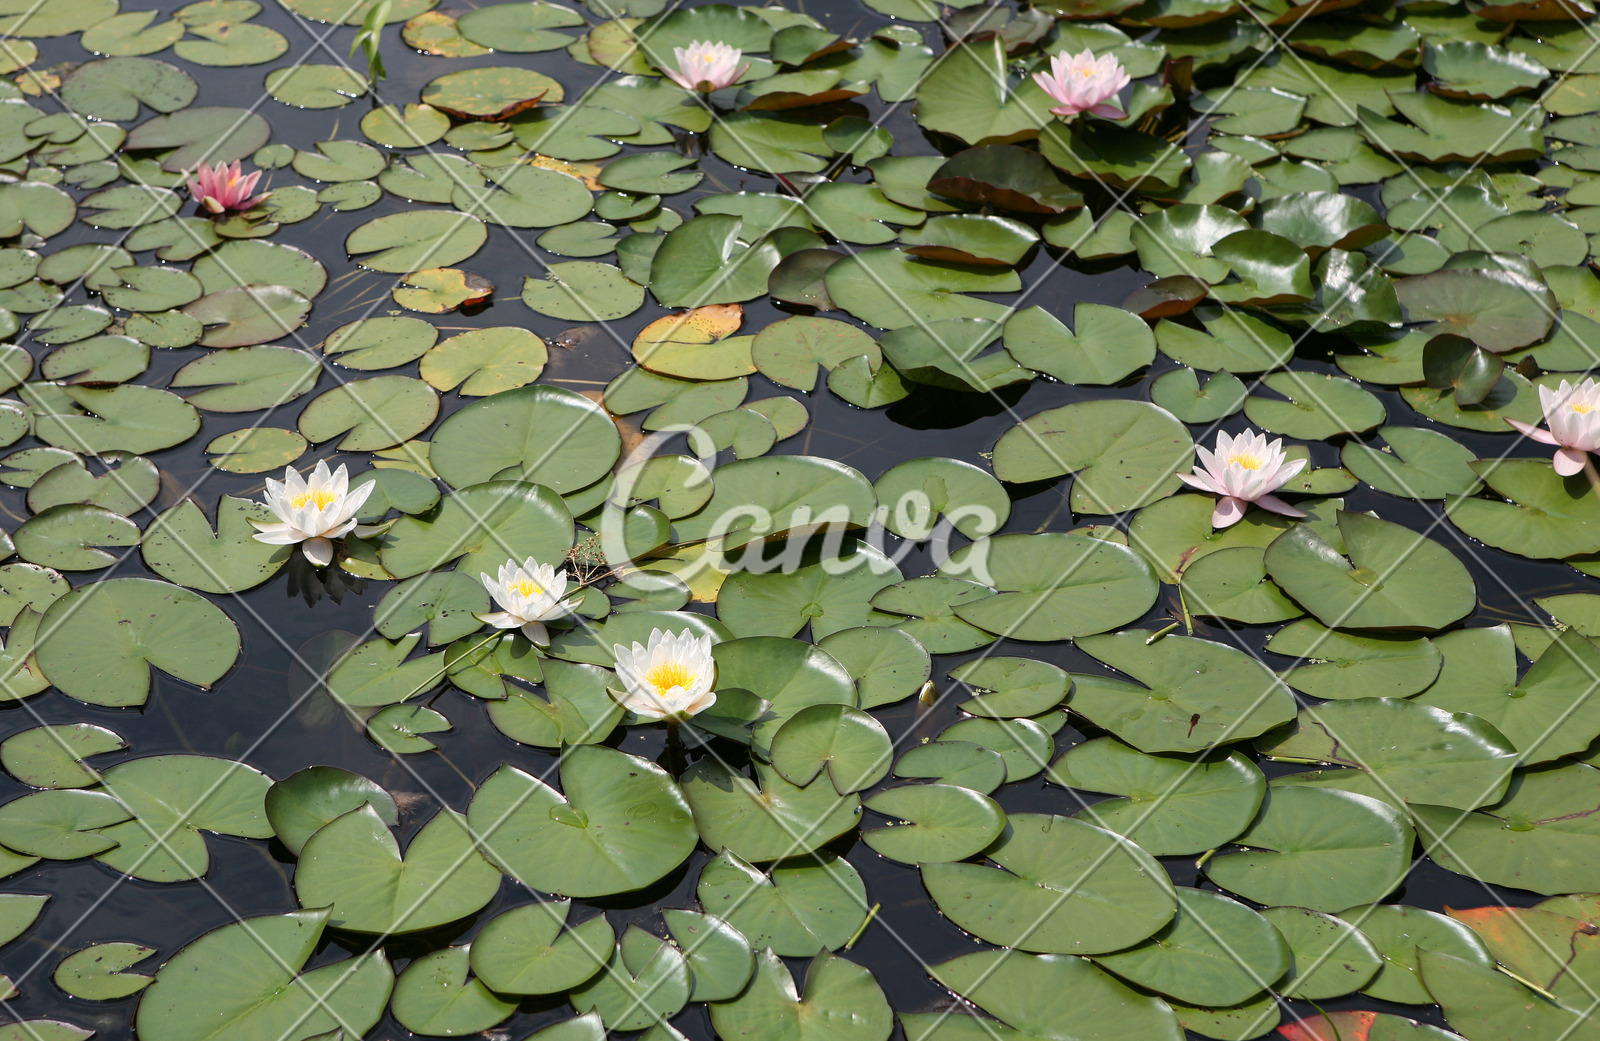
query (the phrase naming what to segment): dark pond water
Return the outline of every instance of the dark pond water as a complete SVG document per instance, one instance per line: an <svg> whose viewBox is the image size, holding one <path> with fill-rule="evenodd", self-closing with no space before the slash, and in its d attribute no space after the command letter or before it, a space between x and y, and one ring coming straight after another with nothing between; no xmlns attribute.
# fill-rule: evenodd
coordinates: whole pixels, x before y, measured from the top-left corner
<svg viewBox="0 0 1600 1041"><path fill-rule="evenodd" d="M158 674L149 704L139 711L89 707L55 693L0 709L0 737L44 723L93 721L122 733L138 756L186 751L240 759L278 778L310 764L333 764L364 774L403 798L402 843L442 805L463 811L474 788L505 761L542 776L555 762L553 754L513 743L489 724L482 702L449 690L435 703L454 724L433 753L395 758L379 750L318 691L310 679L353 639L367 638L374 607L390 585L371 581L327 590L305 568L293 568L261 588L224 600L244 639L238 666L209 694ZM23 992L7 1008L17 1018L57 1016L96 1028L101 1041L129 1039L135 998L100 1005L69 999L48 976L60 956L95 941L132 940L159 948L162 956L236 918L293 909L292 859L279 844L211 836L212 869L202 881L161 885L129 880L92 861L41 864L8 881L7 891L47 892L54 897L28 936L6 949L0 967ZM980 463L1000 435L1023 417L1092 393L1042 380L992 396L923 389L885 410L864 413L821 390L807 399L812 423L775 451L834 457L874 477L898 461L937 454ZM898 1012L941 1008L949 994L929 980L924 967L974 949L975 941L938 916L915 872L858 845L844 848L882 910L850 954L873 972ZM1523 561L1466 541L1430 505L1396 499L1363 487L1348 498L1348 509L1374 509L1445 544L1471 569L1483 600L1469 625L1533 620L1522 606L1533 597L1577 590L1580 578L1564 566ZM398 205L387 195L373 207L346 215L325 211L277 237L314 253L332 276L295 345L311 348L340 324L392 310L390 277L355 268L341 246L352 228ZM303 112L275 103L260 88L268 65L231 70L186 66L202 85L198 103L256 108L272 122L275 141L306 149L333 136L352 137L366 101L329 112ZM471 317L448 315L433 319L444 330L517 323L553 339L569 324L534 315L515 299L521 280L554 260L525 236L491 225L488 244L468 265L499 282L499 301ZM262 481L212 470L200 449L210 438L257 417L206 414L203 435L154 457L166 479L157 511L190 492L213 504L219 495L257 496ZM652 305L567 349L554 348L542 382L596 391L630 362L628 344L639 329L663 313ZM1117 304L1146 280L1129 265L1078 271L1043 249L1022 276L1032 298L1059 311L1078 299ZM1426 908L1534 903L1534 895L1483 886L1421 860L1395 900ZM702 851L650 891L589 903L608 912L616 926L653 917L657 908L692 905ZM270 6L256 19L289 37L290 55L321 63L342 60L354 30L317 25ZM1007 531L1062 530L1073 525L1064 482L1019 489ZM388 75L380 90L397 104L413 101L444 62L404 50L393 26L385 38ZM387 945L398 970L408 957L470 938L481 922L531 897L506 881L497 900L473 919ZM928 710L911 700L876 713L903 748L935 733L959 715L948 698ZM530 64L566 83L570 97L598 73L557 53L450 60L451 69L475 64ZM1079 797L1037 780L1006 786L997 797L1008 811L1073 812ZM796 5L838 32L862 37L886 20L850 0ZM509 1039L570 1014L563 1001L530 1001L492 1034ZM771 181L706 157L704 192L773 188ZM1070 646L1002 645L981 653L1020 653L1082 670L1094 662ZM1195 634L1259 650L1267 631L1201 623ZM613 739L625 751L654 758L662 753L662 732L636 727ZM144 381L158 386L203 348L158 352ZM673 1024L695 1041L714 1037L703 1005L691 1005ZM75 39L40 41L43 66L85 58ZM1509 439L1452 430L1451 435L1484 458L1503 453ZM1336 371L1314 338L1304 344L1299 369ZM884 123L903 144L924 134L902 110ZM1160 625L1177 614L1175 590L1168 586L1147 620ZM1192 858L1166 858L1165 865L1179 885L1197 882ZM1393 423L1416 417L1397 394L1369 387L1384 400ZM17 524L27 516L19 490L3 489L0 506ZM783 316L769 302L749 306L748 330ZM54 247L106 238L81 226L51 242ZM1173 366L1162 358L1147 378L1123 388L1127 397L1145 398L1148 379ZM1337 445L1313 443L1314 465L1337 465ZM919 549L901 565L908 575L932 571ZM1441 1023L1436 1010L1396 1005L1388 1010ZM1383 1008L1382 1004L1354 995L1326 1008ZM935 677L941 676L973 654L936 657ZM387 1018L370 1037L403 1038L408 1033ZM345 956L335 941L326 941L313 966ZM136 553L109 574L144 574ZM1085 737L1069 726L1057 735L1058 750ZM786 392L755 375L756 397ZM0 777L0 801L25 789ZM452 392L443 414L462 404ZM39 357L49 349L21 340Z"/></svg>

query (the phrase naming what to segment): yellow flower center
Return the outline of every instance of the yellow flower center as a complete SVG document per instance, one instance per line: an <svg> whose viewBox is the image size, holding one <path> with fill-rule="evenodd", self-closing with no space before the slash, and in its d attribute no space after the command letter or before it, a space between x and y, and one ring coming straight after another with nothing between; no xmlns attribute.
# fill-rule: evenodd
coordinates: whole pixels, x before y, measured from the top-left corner
<svg viewBox="0 0 1600 1041"><path fill-rule="evenodd" d="M702 62L708 64L714 63L716 59L716 56L711 54L706 54L701 57Z"/></svg>
<svg viewBox="0 0 1600 1041"><path fill-rule="evenodd" d="M544 588L530 579L526 578L521 578L510 584L509 589L525 598L544 593Z"/></svg>
<svg viewBox="0 0 1600 1041"><path fill-rule="evenodd" d="M302 492L291 499L292 505L297 509L305 507L309 503L314 503L317 509L323 509L337 500L337 495L331 491L323 489L319 490Z"/></svg>
<svg viewBox="0 0 1600 1041"><path fill-rule="evenodd" d="M1227 460L1228 464L1253 471L1261 469L1264 464L1264 460L1256 455L1237 453L1229 456Z"/></svg>
<svg viewBox="0 0 1600 1041"><path fill-rule="evenodd" d="M1091 78L1094 71L1088 68L1083 68L1079 70L1079 75L1085 78Z"/></svg>
<svg viewBox="0 0 1600 1041"><path fill-rule="evenodd" d="M658 696L664 696L674 687L690 688L696 678L682 662L674 660L655 665L645 676L645 680L655 691Z"/></svg>
<svg viewBox="0 0 1600 1041"><path fill-rule="evenodd" d="M1580 402L1572 402L1567 406L1574 412L1580 414L1588 414L1594 410L1592 405Z"/></svg>

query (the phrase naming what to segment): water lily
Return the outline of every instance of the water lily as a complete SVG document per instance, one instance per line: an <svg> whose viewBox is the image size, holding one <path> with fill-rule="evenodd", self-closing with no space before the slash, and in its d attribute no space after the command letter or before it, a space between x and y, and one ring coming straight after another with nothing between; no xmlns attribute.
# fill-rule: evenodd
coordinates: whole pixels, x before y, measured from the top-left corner
<svg viewBox="0 0 1600 1041"><path fill-rule="evenodd" d="M227 164L210 165L202 162L188 178L189 192L204 210L214 215L247 210L268 198L271 192L251 196L263 173L259 170L247 175L242 174L241 162L235 161L231 166Z"/></svg>
<svg viewBox="0 0 1600 1041"><path fill-rule="evenodd" d="M673 48L678 63L677 68L662 68L663 73L682 88L691 91L711 92L733 84L749 69L749 63L740 64L741 50L720 42L695 41L687 48Z"/></svg>
<svg viewBox="0 0 1600 1041"><path fill-rule="evenodd" d="M1561 476L1575 475L1583 470L1589 453L1600 449L1600 384L1592 378L1587 378L1574 387L1564 378L1556 389L1543 386L1539 388L1540 401L1548 430L1509 418L1507 422L1530 438L1545 444L1557 446L1553 461L1554 470Z"/></svg>
<svg viewBox="0 0 1600 1041"><path fill-rule="evenodd" d="M613 645L617 672L625 689L615 693L620 703L639 716L671 722L680 722L712 706L717 698L711 689L715 676L710 636L695 637L689 629L675 634L653 628L647 644L633 643L631 649L622 645Z"/></svg>
<svg viewBox="0 0 1600 1041"><path fill-rule="evenodd" d="M1212 521L1214 528L1225 528L1240 521L1250 503L1286 516L1301 517L1306 515L1271 494L1290 480L1305 467L1307 460L1287 461L1280 438L1268 442L1265 436L1247 428L1242 434L1232 438L1225 432L1219 432L1215 452L1197 446L1197 453L1203 465L1192 474L1178 475L1188 486L1222 496L1213 513Z"/></svg>
<svg viewBox="0 0 1600 1041"><path fill-rule="evenodd" d="M265 502L279 520L275 522L251 521L259 530L254 539L268 544L283 545L300 544L307 559L316 566L327 566L333 559L332 540L346 535L356 527L355 515L376 487L376 480L370 480L352 490L348 488L348 475L344 464L330 472L326 461L319 461L307 481L294 467L286 467L283 482L266 479Z"/></svg>
<svg viewBox="0 0 1600 1041"><path fill-rule="evenodd" d="M549 643L549 634L544 622L568 616L575 609L573 605L562 600L566 587L566 570L557 571L552 565L540 564L534 557L529 557L519 566L514 559L500 566L495 578L480 572L480 579L494 601L503 610L477 615L480 620L499 629L519 628L526 638L541 647Z"/></svg>
<svg viewBox="0 0 1600 1041"><path fill-rule="evenodd" d="M1114 55L1106 54L1096 58L1088 48L1076 55L1059 54L1052 56L1050 73L1036 72L1033 79L1058 105L1050 110L1056 117L1069 118L1082 112L1113 119L1124 119L1127 113L1110 102L1130 81L1129 75Z"/></svg>

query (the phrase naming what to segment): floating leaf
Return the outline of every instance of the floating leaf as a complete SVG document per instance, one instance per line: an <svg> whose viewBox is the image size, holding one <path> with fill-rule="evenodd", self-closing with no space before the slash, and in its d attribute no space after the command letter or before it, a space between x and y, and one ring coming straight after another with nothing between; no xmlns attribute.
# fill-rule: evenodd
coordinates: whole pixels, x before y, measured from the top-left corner
<svg viewBox="0 0 1600 1041"><path fill-rule="evenodd" d="M571 900L517 906L497 916L484 926L472 943L470 957L474 975L498 993L520 995L555 994L580 985L601 971L615 940L614 931L602 913L567 926Z"/></svg>
<svg viewBox="0 0 1600 1041"><path fill-rule="evenodd" d="M88 585L61 598L47 610L37 654L39 665L62 692L92 704L120 706L143 704L148 695L150 666L206 690L232 667L240 648L238 630L222 611L199 595L165 583L135 578L119 578Z"/></svg>
<svg viewBox="0 0 1600 1041"><path fill-rule="evenodd" d="M1282 682L1252 656L1224 644L1171 635L1150 643L1142 630L1078 639L1080 649L1137 680L1145 687L1099 674L1074 673L1073 709L1145 752L1204 751L1218 744L1260 734L1292 718L1294 698Z"/></svg>
<svg viewBox="0 0 1600 1041"><path fill-rule="evenodd" d="M1343 548L1336 547L1307 525L1295 525L1266 549L1266 569L1273 581L1330 627L1437 630L1466 615L1476 602L1475 586L1466 569L1447 549L1399 525L1362 514L1339 511L1338 528Z"/></svg>
<svg viewBox="0 0 1600 1041"><path fill-rule="evenodd" d="M139 1003L135 1027L144 1035L180 1041L304 1041L346 1027L363 1033L377 1023L389 998L393 977L381 950L330 964L300 976L299 970L314 952L330 914L329 908L247 919L221 927L180 950L162 968Z"/></svg>
<svg viewBox="0 0 1600 1041"><path fill-rule="evenodd" d="M513 878L544 891L579 897L630 891L645 887L675 869L691 851L697 839L689 806L667 773L642 759L599 746L584 745L565 752L561 770L562 794L520 770L504 765L480 787L469 808L468 819L485 856Z"/></svg>
<svg viewBox="0 0 1600 1041"><path fill-rule="evenodd" d="M1068 787L1120 796L1094 803L1074 815L1079 819L1125 836L1153 855L1191 855L1221 846L1243 832L1256 815L1266 791L1266 782L1259 769L1241 754L1210 753L1195 757L1172 754L1146 754L1109 737L1095 739L1069 749L1050 769L1049 780Z"/></svg>
<svg viewBox="0 0 1600 1041"><path fill-rule="evenodd" d="M464 818L446 809L437 814L412 838L403 858L397 840L370 805L363 805L320 828L303 846L295 879L296 894L303 906L332 907L331 926L362 933L392 934L425 930L469 916L485 906L499 889L500 873L475 852Z"/></svg>
<svg viewBox="0 0 1600 1041"><path fill-rule="evenodd" d="M1071 496L1073 509L1085 513L1110 514L1144 506L1182 487L1176 475L1189 472L1193 464L1193 443L1188 433L1173 416L1152 404L1123 400L1103 400L1072 404L1038 413L1006 433L995 446L994 469L1000 479L1018 484L1076 473Z"/></svg>
<svg viewBox="0 0 1600 1041"><path fill-rule="evenodd" d="M236 108L209 106L198 106L155 117L131 129L125 143L126 149L160 151L160 168L174 174L194 169L199 162L227 163L246 158L267 143L271 135L269 123L259 114Z"/></svg>
<svg viewBox="0 0 1600 1041"><path fill-rule="evenodd" d="M251 522L275 520L274 514L261 503L224 496L218 501L216 533L200 507L191 499L185 499L152 521L141 542L141 551L146 564L161 577L187 587L213 593L236 593L266 582L282 568L294 551L294 546L273 546L255 540L257 529Z"/></svg>
<svg viewBox="0 0 1600 1041"><path fill-rule="evenodd" d="M1258 903L1293 905L1331 912L1382 899L1398 886L1409 868L1414 837L1411 826L1400 812L1380 801L1345 791L1294 786L1271 789L1260 818L1235 841L1247 850L1215 857L1205 871L1221 887Z"/></svg>

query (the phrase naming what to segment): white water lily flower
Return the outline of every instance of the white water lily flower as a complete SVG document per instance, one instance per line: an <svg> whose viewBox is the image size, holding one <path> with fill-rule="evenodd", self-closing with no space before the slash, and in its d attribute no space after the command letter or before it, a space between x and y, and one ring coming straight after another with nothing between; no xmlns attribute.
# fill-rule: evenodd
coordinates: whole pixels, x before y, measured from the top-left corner
<svg viewBox="0 0 1600 1041"><path fill-rule="evenodd" d="M631 648L613 645L617 672L625 689L617 694L621 705L640 716L672 722L680 722L712 706L717 698L711 689L716 676L710 635L697 637L688 629L676 634L653 629L647 644L633 643Z"/></svg>
<svg viewBox="0 0 1600 1041"><path fill-rule="evenodd" d="M682 88L689 91L711 92L733 84L749 69L749 63L740 64L741 50L720 42L695 41L687 48L673 48L678 64L677 69L663 68L662 72Z"/></svg>
<svg viewBox="0 0 1600 1041"><path fill-rule="evenodd" d="M1222 496L1213 513L1212 523L1215 528L1225 528L1242 519L1248 505L1253 504L1285 516L1302 517L1306 514L1289 506L1272 494L1305 468L1306 460L1287 461L1280 438L1268 443L1265 436L1247 428L1242 434L1232 438L1225 432L1219 432L1215 453L1198 446L1196 450L1203 466L1192 474L1179 476L1188 486Z"/></svg>
<svg viewBox="0 0 1600 1041"><path fill-rule="evenodd" d="M370 480L353 490L349 489L346 467L342 464L330 473L326 461L319 461L307 481L292 467L286 467L283 482L266 479L265 502L278 519L274 522L251 521L259 530L254 539L266 543L280 545L300 544L307 559L320 568L333 560L332 540L344 536L356 527L355 515L376 487L376 480Z"/></svg>
<svg viewBox="0 0 1600 1041"><path fill-rule="evenodd" d="M1507 417L1507 422L1531 439L1557 447L1553 460L1554 469L1561 476L1575 475L1583 470L1589 453L1600 449L1600 384L1592 378L1586 378L1574 388L1564 378L1556 389L1543 386L1539 388L1540 401L1548 431Z"/></svg>
<svg viewBox="0 0 1600 1041"><path fill-rule="evenodd" d="M476 615L480 620L499 629L519 628L524 636L536 645L545 646L549 641L549 633L543 622L569 616L576 606L561 599L566 590L567 576L565 570L557 571L552 565L538 563L535 558L529 557L519 566L514 559L502 565L494 579L486 573L479 573L482 583L501 611Z"/></svg>
<svg viewBox="0 0 1600 1041"><path fill-rule="evenodd" d="M1036 72L1033 79L1058 105L1050 110L1056 117L1069 118L1085 111L1095 115L1113 119L1125 118L1126 112L1110 103L1130 81L1129 75L1115 56L1109 53L1096 58L1088 48L1076 55L1057 54L1052 57L1050 73Z"/></svg>

